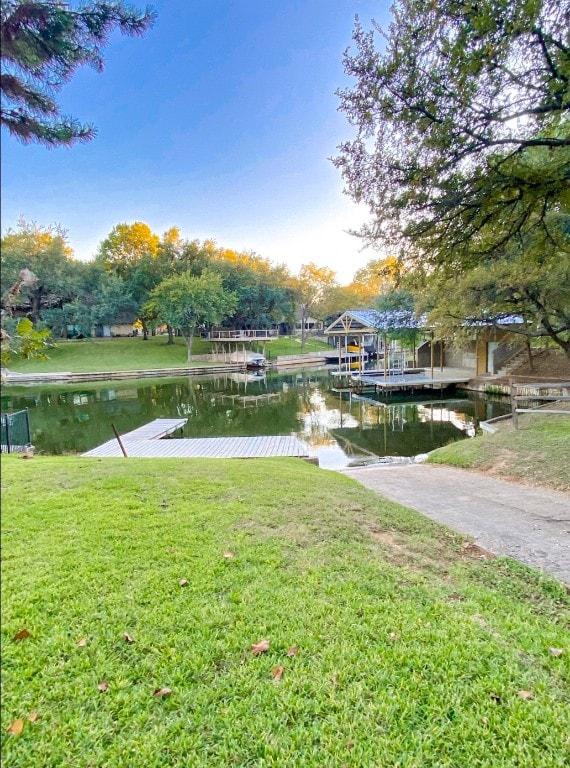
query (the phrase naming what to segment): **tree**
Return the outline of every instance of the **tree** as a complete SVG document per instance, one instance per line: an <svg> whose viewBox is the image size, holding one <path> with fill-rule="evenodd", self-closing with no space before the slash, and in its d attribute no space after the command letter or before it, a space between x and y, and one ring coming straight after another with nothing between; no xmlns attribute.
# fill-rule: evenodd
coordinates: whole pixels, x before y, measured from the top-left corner
<svg viewBox="0 0 570 768"><path fill-rule="evenodd" d="M102 52L108 43L110 34L116 29L127 35L141 35L154 23L155 15L150 9L140 12L117 0L95 0L73 9L70 3L57 0L3 0L1 11L1 59L2 73L0 83L1 100L0 122L11 134L24 143L38 142L48 146L71 145L78 141L87 141L95 137L95 129L72 118L61 115L55 96L81 65L87 64L102 72L104 63Z"/></svg>
<svg viewBox="0 0 570 768"><path fill-rule="evenodd" d="M78 263L73 261L73 252L67 242L66 233L58 227L44 227L21 219L16 230L9 229L1 240L1 284L3 297L10 286L14 284L21 270L28 269L34 273L35 280L23 285L17 302L25 307L32 321L38 323L42 309L61 307L65 302L73 300L77 293Z"/></svg>
<svg viewBox="0 0 570 768"><path fill-rule="evenodd" d="M328 296L338 285L335 272L327 267L319 267L312 262L301 266L296 282L301 312L301 347L304 348L305 342L305 323L310 311L314 312L319 316L326 316L325 303Z"/></svg>
<svg viewBox="0 0 570 768"><path fill-rule="evenodd" d="M165 279L152 291L146 308L147 312L155 314L159 322L167 323L181 331L187 343L187 361L191 361L193 339L197 328L203 325L218 324L236 309L236 294L225 291L220 276L212 272L207 271L196 277L190 273L179 274Z"/></svg>
<svg viewBox="0 0 570 768"><path fill-rule="evenodd" d="M469 334L473 326L479 326L483 323L524 336L528 339L550 337L570 358L570 265L569 250L563 248L565 240L561 235L557 243L556 234L563 230L570 230L570 216L550 215L548 225L551 235L550 239L522 240L516 247L514 243L503 256L485 260L458 275L449 275L440 270L424 277L420 301L423 308L430 311L430 321L439 326L441 332L451 332L460 337Z"/></svg>
<svg viewBox="0 0 570 768"><path fill-rule="evenodd" d="M147 318L143 309L153 288L166 276L162 269L165 261L158 258L159 254L160 239L145 222L135 222L131 224L121 223L115 226L107 237L101 242L96 259L108 271L122 278L136 306L143 328L143 338L147 341L148 333Z"/></svg>
<svg viewBox="0 0 570 768"><path fill-rule="evenodd" d="M357 23L354 34L356 55L345 54L345 70L358 79L355 86L340 92L341 107L358 130L355 140L344 143L335 162L345 178L348 195L368 205L372 220L359 232L369 243L399 246L405 262L421 267L433 278L450 279L478 266L515 257L520 260L536 243L556 240L561 257L568 260L568 229L553 234L550 226L557 215L569 212L570 148L570 47L568 37L569 3L550 0L469 3L465 0L397 0L383 53L375 49L375 33L383 34L378 26L368 33ZM532 324L539 324L541 310L537 307Z"/></svg>
<svg viewBox="0 0 570 768"><path fill-rule="evenodd" d="M353 291L361 296L365 301L374 299L380 295L389 291L394 288L399 278L401 269L401 265L398 259L393 256L383 258L373 259L355 273L354 278L350 286Z"/></svg>

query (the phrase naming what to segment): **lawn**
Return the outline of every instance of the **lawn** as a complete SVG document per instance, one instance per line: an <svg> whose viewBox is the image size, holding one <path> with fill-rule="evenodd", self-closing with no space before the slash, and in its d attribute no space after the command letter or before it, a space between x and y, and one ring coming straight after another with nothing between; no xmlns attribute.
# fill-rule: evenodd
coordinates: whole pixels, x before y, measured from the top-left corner
<svg viewBox="0 0 570 768"><path fill-rule="evenodd" d="M519 427L516 431L510 421L502 422L496 434L483 434L472 439L458 442L439 448L430 454L428 462L446 464L460 467L471 468L501 477L570 492L570 464L567 459L570 452L570 415L519 416Z"/></svg>
<svg viewBox="0 0 570 768"><path fill-rule="evenodd" d="M88 340L58 341L56 346L48 351L48 360L23 360L10 363L10 370L29 373L44 372L82 372L124 371L163 368L188 367L186 345L184 339L176 337L174 345L167 345L167 336L154 336L145 341L141 337ZM296 338L280 337L273 341L257 345L258 352L265 348L268 358L273 360L279 355L297 354L301 353L301 344ZM212 352L212 344L197 337L193 343L193 355L203 355ZM324 343L314 339L308 339L304 351L309 352L324 349L331 349ZM204 362L194 361L195 366L203 366Z"/></svg>
<svg viewBox="0 0 570 768"><path fill-rule="evenodd" d="M566 766L570 721L568 621L570 614L568 591L554 580L506 559L487 559L461 537L411 511L377 497L348 478L295 459L173 461L3 457L3 466L2 582L3 755L6 767L205 768L233 766L320 768L347 766L553 768ZM255 655L251 646L267 639L268 649Z"/></svg>

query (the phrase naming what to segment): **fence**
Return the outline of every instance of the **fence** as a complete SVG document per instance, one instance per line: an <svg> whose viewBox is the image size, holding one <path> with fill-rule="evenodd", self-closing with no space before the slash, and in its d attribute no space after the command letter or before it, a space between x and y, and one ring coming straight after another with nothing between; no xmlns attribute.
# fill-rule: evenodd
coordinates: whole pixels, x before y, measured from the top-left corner
<svg viewBox="0 0 570 768"><path fill-rule="evenodd" d="M28 410L26 409L12 413L5 413L0 415L1 432L0 449L2 453L14 453L23 452L31 443L30 427Z"/></svg>
<svg viewBox="0 0 570 768"><path fill-rule="evenodd" d="M543 414L559 414L570 415L570 408L565 408L564 404L570 402L570 381L551 378L547 383L543 379L539 380L535 377L509 377L512 416L514 429L518 428L518 414L522 413ZM547 407L550 402L563 407ZM526 402L531 407L522 407Z"/></svg>

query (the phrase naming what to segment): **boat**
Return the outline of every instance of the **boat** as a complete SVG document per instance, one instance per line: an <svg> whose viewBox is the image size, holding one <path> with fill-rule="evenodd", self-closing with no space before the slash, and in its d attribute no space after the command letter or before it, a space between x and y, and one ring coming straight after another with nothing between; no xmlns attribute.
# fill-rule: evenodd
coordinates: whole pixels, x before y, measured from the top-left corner
<svg viewBox="0 0 570 768"><path fill-rule="evenodd" d="M258 369L266 367L266 358L261 354L250 351L243 350L241 351L237 351L231 354L229 358L230 363L233 363L244 366L248 369Z"/></svg>

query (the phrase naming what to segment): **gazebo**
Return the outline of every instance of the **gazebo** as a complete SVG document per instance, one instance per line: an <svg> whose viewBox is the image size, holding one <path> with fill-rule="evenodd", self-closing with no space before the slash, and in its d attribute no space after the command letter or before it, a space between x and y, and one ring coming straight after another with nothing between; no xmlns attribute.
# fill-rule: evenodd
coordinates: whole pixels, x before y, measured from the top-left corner
<svg viewBox="0 0 570 768"><path fill-rule="evenodd" d="M344 312L324 330L326 334L338 338L339 360L353 346L361 351L361 362L364 351L384 358L384 367L386 370L388 363L386 352L388 348L388 334L395 330L428 330L425 316L417 318L411 310L392 310L380 311L372 309L348 310ZM398 369L403 366L400 355L397 365ZM433 367L433 353L432 355L432 369Z"/></svg>

